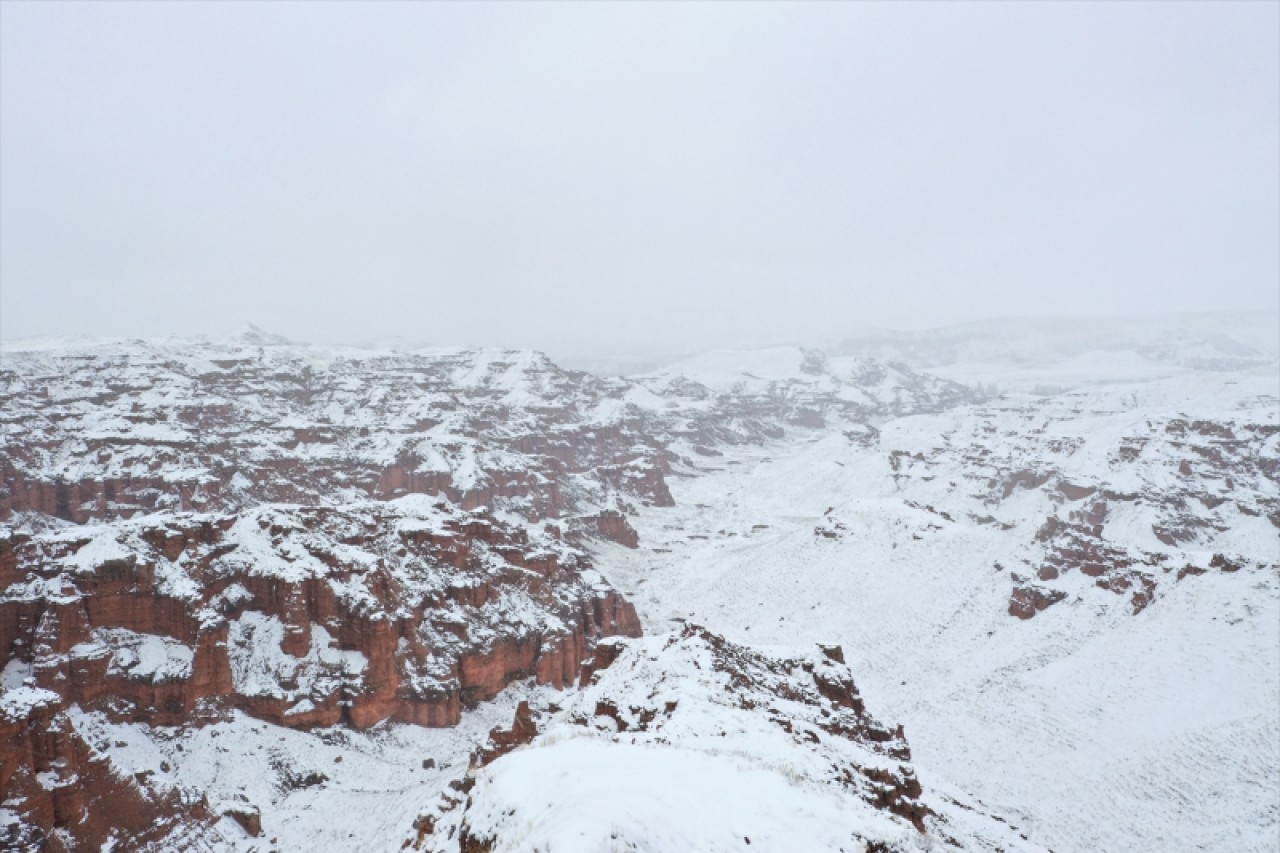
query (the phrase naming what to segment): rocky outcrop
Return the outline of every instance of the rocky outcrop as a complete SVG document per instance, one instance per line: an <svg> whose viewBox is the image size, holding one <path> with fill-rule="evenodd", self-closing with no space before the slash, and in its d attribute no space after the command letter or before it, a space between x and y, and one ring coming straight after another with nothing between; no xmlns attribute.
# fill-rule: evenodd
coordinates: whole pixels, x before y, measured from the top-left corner
<svg viewBox="0 0 1280 853"><path fill-rule="evenodd" d="M615 592L583 579L586 554L549 533L531 534L483 513L412 499L346 509L267 507L232 516L177 514L5 540L12 580L0 594L0 643L14 659L30 663L37 684L68 701L152 724L174 725L232 706L280 725L299 727L344 723L363 728L387 719L434 726L455 724L464 707L493 697L514 679L530 678L559 687L572 683L600 637L640 635L635 609Z"/></svg>
<svg viewBox="0 0 1280 853"><path fill-rule="evenodd" d="M1066 598L1066 593L1060 590L1051 590L1038 585L1026 583L1015 578L1015 582L1020 583L1014 589L1011 595L1008 610L1009 614L1023 620L1029 619L1050 606Z"/></svg>
<svg viewBox="0 0 1280 853"><path fill-rule="evenodd" d="M214 820L204 800L184 800L177 792L150 788L146 780L119 776L108 760L81 737L62 710L58 695L30 686L7 691L0 700L0 741L6 746L0 753L0 790L4 791L5 807L19 814L22 820L0 826L0 848L17 851L59 851L108 849L137 850L163 843L171 849L198 843Z"/></svg>
<svg viewBox="0 0 1280 853"><path fill-rule="evenodd" d="M602 539L614 542L633 549L639 547L639 535L627 520L626 516L616 510L604 510L594 515L567 520L565 533L568 538L574 541L581 541L589 539Z"/></svg>
<svg viewBox="0 0 1280 853"><path fill-rule="evenodd" d="M950 524L963 521L966 502L968 521L1006 531L1022 525L1031 506L1042 512L1032 534L1009 551L1014 564L1003 570L1011 581L1008 613L1027 620L1059 603L1083 595L1078 578L1088 578L1091 587L1112 594L1137 615L1157 601L1167 584L1218 569L1205 559L1206 551L1247 571L1275 567L1274 552L1250 547L1275 536L1257 522L1280 523L1280 466L1275 465L1277 427L1271 397L1249 398L1217 417L1137 416L1127 428L1090 443L1070 432L1079 429L1078 418L1127 418L1128 401L1118 400L1114 410L1084 411L1081 395L1061 394L1031 403L1012 402L967 408L930 448L881 446L896 486L904 490L931 490L930 482L946 481L955 492L947 496L948 513L910 499L904 502ZM836 539L842 534L834 520L825 518L815 534ZM916 539L943 528L936 520L914 535ZM1250 554L1234 553L1243 546Z"/></svg>
<svg viewBox="0 0 1280 853"><path fill-rule="evenodd" d="M496 849L516 838L539 848L559 833L587 847L645 848L654 842L652 818L644 810L649 802L670 803L676 813L686 797L709 804L682 817L659 809L662 842L673 849L702 849L724 838L776 850L784 837L801 849L813 849L788 832L807 833L821 817L812 795L817 790L833 803L832 819L850 849L911 849L945 843L964 849L1029 849L1015 829L972 806L944 797L931 797L915 774L902 727L888 727L868 715L838 646L783 657L736 644L698 626L688 625L674 634L637 641L615 640L598 644L592 660L584 666L582 690L561 707L521 702L510 727L495 728L473 756L467 775L455 781L419 815L405 847L439 853ZM780 834L762 840L750 830L751 816L739 809L725 826L706 793L711 787L735 798L745 785L773 785L772 792L785 798L790 784L804 790L809 806L803 815L771 815L766 821ZM539 780L544 772L552 775L534 803L523 792L528 782L507 785L504 779ZM999 843L978 840L984 821ZM797 821L788 830L775 822Z"/></svg>
<svg viewBox="0 0 1280 853"><path fill-rule="evenodd" d="M508 729L498 728L491 729L487 743L474 753L471 764L476 768L485 766L518 747L526 745L532 741L538 733L538 727L528 701L521 701L517 707L512 724Z"/></svg>
<svg viewBox="0 0 1280 853"><path fill-rule="evenodd" d="M1105 524L1109 513L1107 501L1096 501L1063 517L1050 516L1036 533L1035 542L1044 549L1034 582L1015 574L1009 607L1010 614L1026 620L1069 596L1061 587L1074 572L1094 580L1092 585L1126 599L1133 614L1140 613L1154 601L1162 584L1213 571L1266 570L1265 562L1239 555L1214 554L1207 562L1197 554L1177 555L1115 544L1105 536Z"/></svg>

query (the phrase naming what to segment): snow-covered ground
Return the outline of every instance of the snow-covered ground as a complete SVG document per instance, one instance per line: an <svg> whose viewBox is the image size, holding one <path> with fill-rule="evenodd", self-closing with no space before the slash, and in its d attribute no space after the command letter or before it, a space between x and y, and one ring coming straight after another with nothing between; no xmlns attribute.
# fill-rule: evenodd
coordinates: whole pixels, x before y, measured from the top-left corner
<svg viewBox="0 0 1280 853"><path fill-rule="evenodd" d="M259 813L263 835L251 838L228 816L219 821L211 833L193 842L202 849L251 853L346 850L394 851L413 833L412 822L424 804L466 771L470 753L495 726L508 726L518 701L529 696L555 695L553 691L519 684L464 716L461 724L453 728L432 728L388 723L363 732L343 727L302 731L277 726L236 713L231 719L200 727L154 727L109 722L104 715L75 710L70 714L76 729L126 775L149 774L149 783L207 795L215 811L247 810Z"/></svg>
<svg viewBox="0 0 1280 853"><path fill-rule="evenodd" d="M1261 570L1197 575L1162 583L1155 602L1138 614L1081 574L1063 576L1071 597L1024 622L1009 615L1010 576L1005 566L1055 507L1043 489L1017 491L994 510L1004 525L974 523L980 509L957 453L942 456L927 477L896 477L885 452L905 440L940 446L971 413L965 408L881 424L880 442L869 445L838 434L812 435L702 461L699 476L671 479L676 508L644 509L635 523L643 546L636 552L608 546L598 559L604 573L635 602L650 632L691 619L738 641L770 645L840 642L871 711L882 720L904 723L924 787L956 787L1016 821L1032 840L1056 850L1274 850L1280 835L1280 548L1274 525L1241 515L1217 539L1260 562ZM1241 401L1274 390L1274 377L1175 372L1134 382L1094 365L1078 416L1057 415L1052 432L1083 438L1085 447L1061 462L1066 475L1097 481L1132 472L1107 469L1088 441L1164 415L1236 412ZM1276 422L1274 397L1253 414Z"/></svg>
<svg viewBox="0 0 1280 853"><path fill-rule="evenodd" d="M622 642L619 658L567 699L567 706L549 715L531 743L478 770L464 810L443 798L432 812L436 831L424 850L457 851L457 838L466 837L495 851L548 850L577 853L605 850L682 851L788 851L934 850L945 844L971 850L1044 851L1004 818L990 815L969 797L935 789L919 790L901 735L867 715L836 649L810 647L787 657L734 644L691 624L669 634Z"/></svg>

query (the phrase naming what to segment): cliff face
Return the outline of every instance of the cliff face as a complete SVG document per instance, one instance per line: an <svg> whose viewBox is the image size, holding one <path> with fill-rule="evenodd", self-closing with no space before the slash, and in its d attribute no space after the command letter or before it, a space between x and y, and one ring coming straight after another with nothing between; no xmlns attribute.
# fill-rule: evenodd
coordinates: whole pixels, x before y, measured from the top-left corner
<svg viewBox="0 0 1280 853"><path fill-rule="evenodd" d="M641 634L634 608L599 580L580 547L559 540L557 527L510 526L489 514L412 496L339 509L267 506L229 515L166 513L108 525L67 527L32 536L9 533L2 546L6 586L0 596L0 647L7 661L5 681L26 680L6 697L28 693L41 699L6 717L0 781L17 796L13 843L39 849L57 831L78 849L97 849L115 827L135 842L199 828L208 809L113 780L108 763L83 745L60 709L72 704L122 722L194 727L235 710L289 728L343 725L364 729L388 719L426 726L454 726L467 706L490 699L516 678L565 687L602 636Z"/></svg>
<svg viewBox="0 0 1280 853"><path fill-rule="evenodd" d="M465 705L491 698L513 679L531 676L559 687L570 681L598 637L640 634L634 608L595 579L583 550L557 539L555 527L533 531L504 524L491 515L415 497L342 509L264 507L234 515L158 515L108 526L75 528L6 540L10 581L0 598L0 646L8 659L29 662L38 685L86 708L101 705L135 720L165 725L185 722L205 709L238 707L252 715L293 727L345 723L364 728L388 718L428 725L452 725Z"/></svg>
<svg viewBox="0 0 1280 853"><path fill-rule="evenodd" d="M49 691L27 686L9 690L0 701L0 738L6 747L0 754L0 790L4 791L5 809L17 812L22 820L0 824L0 847L7 850L36 851L98 850L114 846L120 849L143 849L161 841L177 845L185 838L198 838L213 821L206 801L184 798L172 790L152 789L144 778L127 778L118 773L102 753L87 743L61 710L61 698Z"/></svg>

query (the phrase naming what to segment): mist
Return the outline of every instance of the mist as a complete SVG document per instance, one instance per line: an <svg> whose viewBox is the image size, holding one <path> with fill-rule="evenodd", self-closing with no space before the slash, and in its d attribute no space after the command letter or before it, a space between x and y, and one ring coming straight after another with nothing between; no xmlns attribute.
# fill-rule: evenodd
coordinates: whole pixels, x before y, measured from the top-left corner
<svg viewBox="0 0 1280 853"><path fill-rule="evenodd" d="M226 334L247 320L297 340L496 344L553 350L638 351L838 336L866 326L913 329L986 317L1276 310L1280 279L1280 5L1218 2L1210 4L565 4L3 3L0 16L0 336Z"/></svg>

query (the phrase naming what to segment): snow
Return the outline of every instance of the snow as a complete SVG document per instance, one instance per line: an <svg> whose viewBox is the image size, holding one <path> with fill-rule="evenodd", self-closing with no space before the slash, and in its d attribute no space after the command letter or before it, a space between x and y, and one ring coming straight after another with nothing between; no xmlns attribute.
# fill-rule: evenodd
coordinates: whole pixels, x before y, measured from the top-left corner
<svg viewBox="0 0 1280 853"><path fill-rule="evenodd" d="M293 342L281 335L266 331L247 321L232 338L234 342L245 345L254 346L290 346Z"/></svg>
<svg viewBox="0 0 1280 853"><path fill-rule="evenodd" d="M33 665L16 657L10 659L0 671L0 691L7 691L30 685L26 684L27 680L33 677Z"/></svg>
<svg viewBox="0 0 1280 853"><path fill-rule="evenodd" d="M84 433L84 438L91 442L100 442L114 440L131 441L160 444L190 444L196 442L196 437L188 431L163 423L132 423L120 420L104 420L97 423Z"/></svg>
<svg viewBox="0 0 1280 853"><path fill-rule="evenodd" d="M51 691L29 686L20 686L6 689L0 695L0 718L8 722L23 720L41 707L56 706L60 703L60 697Z"/></svg>
<svg viewBox="0 0 1280 853"><path fill-rule="evenodd" d="M242 514L228 532L227 539L237 548L218 558L217 563L226 572L239 571L294 582L327 577L330 568L308 548L305 532L286 508L261 508ZM357 556L357 564L369 564L377 561L373 556L352 548L351 553Z"/></svg>
<svg viewBox="0 0 1280 853"><path fill-rule="evenodd" d="M297 702L329 696L341 688L346 681L363 674L369 662L361 652L337 649L335 639L321 626L312 624L309 650L303 658L296 658L284 652L282 647L286 626L278 618L254 611L247 611L231 623L228 643L234 687L238 693L248 696L267 696ZM292 713L300 712L299 706L295 705ZM297 685L286 689L284 684Z"/></svg>
<svg viewBox="0 0 1280 853"><path fill-rule="evenodd" d="M905 850L933 850L941 837L959 838L966 849L1034 850L1013 829L983 815L980 804L956 805L940 798L926 800L933 813L927 836L902 817L871 805L876 795L859 768L901 773L905 765L869 742L832 733L858 724L857 712L836 706L816 691L813 671L838 680L847 672L813 650L788 650L792 657L718 644L722 642L693 629L624 643L623 655L559 710L543 719L535 740L478 771L465 814L450 811L442 800L437 813L443 825L482 840L496 840L495 850L595 851L615 848L644 851L745 849L826 851L861 850L870 840ZM455 850L439 831L430 850ZM615 707L617 720L598 709Z"/></svg>
<svg viewBox="0 0 1280 853"><path fill-rule="evenodd" d="M724 392L743 387L751 380L756 380L757 384L787 381L800 376L805 353L798 347L779 347L766 349L744 350L715 350L669 365L655 375L662 376L667 375L684 377L717 391Z"/></svg>
<svg viewBox="0 0 1280 853"><path fill-rule="evenodd" d="M184 644L167 637L136 632L122 628L94 628L88 642L78 644L69 651L73 659L110 655L109 674L153 684L171 681L184 681L191 677L194 650Z"/></svg>
<svg viewBox="0 0 1280 853"><path fill-rule="evenodd" d="M110 527L104 527L82 532L76 531L81 535L87 531L93 537L71 555L63 560L63 565L72 570L83 573L92 573L105 563L122 560L131 561L136 558L128 547L118 540L118 531Z"/></svg>
<svg viewBox="0 0 1280 853"><path fill-rule="evenodd" d="M1273 523L1229 510L1227 529L1192 547L1204 562L1215 552L1239 553L1260 562L1261 570L1161 579L1156 601L1136 617L1120 599L1077 572L1060 579L1070 598L1024 623L1008 615L1009 564L1047 516L1059 511L1049 488L1022 489L992 504L982 466L977 480L967 442L978 442L1014 465L1027 463L1053 435L1082 437L1079 448L1050 457L1071 482L1162 492L1173 482L1159 453L1122 466L1111 455L1117 441L1172 416L1276 420L1273 379L1188 375L1132 384L1091 385L1077 396L997 401L988 416L971 407L884 422L877 444L865 449L839 435L729 451L692 477L671 480L675 509L644 508L634 520L643 546L637 551L601 545L597 566L636 603L649 632L691 618L737 641L783 645L840 642L873 714L905 725L925 790L962 790L1017 821L1032 840L1056 850L1273 850L1280 821L1280 550ZM1106 524L1108 538L1179 555L1151 535L1161 507L1121 503ZM1244 500L1275 499L1275 483L1240 470L1232 496ZM888 448L923 454L931 460L910 474L888 465ZM843 531L833 539L813 535L815 526L838 523ZM1009 531L973 520L985 514L1014 525ZM922 507L949 513L951 523ZM1051 422L1042 439L1032 432Z"/></svg>
<svg viewBox="0 0 1280 853"><path fill-rule="evenodd" d="M502 761L500 771L483 775L473 794L469 813L474 833L500 839L494 851L553 850L562 853L590 853L610 849L614 839L625 839L626 849L641 851L742 851L746 843L764 850L832 851L857 848L859 837L886 837L908 849L926 849L913 828L899 826L867 809L852 812L846 799L831 792L794 784L784 773L754 765L732 755L600 741L579 736L540 748L517 751Z"/></svg>
<svg viewBox="0 0 1280 853"><path fill-rule="evenodd" d="M198 727L164 730L137 724L110 722L105 714L72 707L66 713L87 742L111 746L104 752L115 768L125 775L149 771L154 784L207 796L216 812L231 807L258 807L262 816L263 838L251 838L230 820L219 822L214 850L244 852L324 850L396 850L413 833L412 822L425 802L467 771L469 753L494 726L508 725L519 698L555 696L550 691L517 685L466 715L458 727L441 729L386 723L364 732L345 728L295 730L274 726L233 711L229 718ZM288 782L312 774L325 777L319 784L292 788ZM436 762L430 770L422 767L425 758Z"/></svg>
<svg viewBox="0 0 1280 853"><path fill-rule="evenodd" d="M181 566L169 561L160 561L156 563L155 574L157 591L166 596L177 599L196 600L201 594L201 587Z"/></svg>

